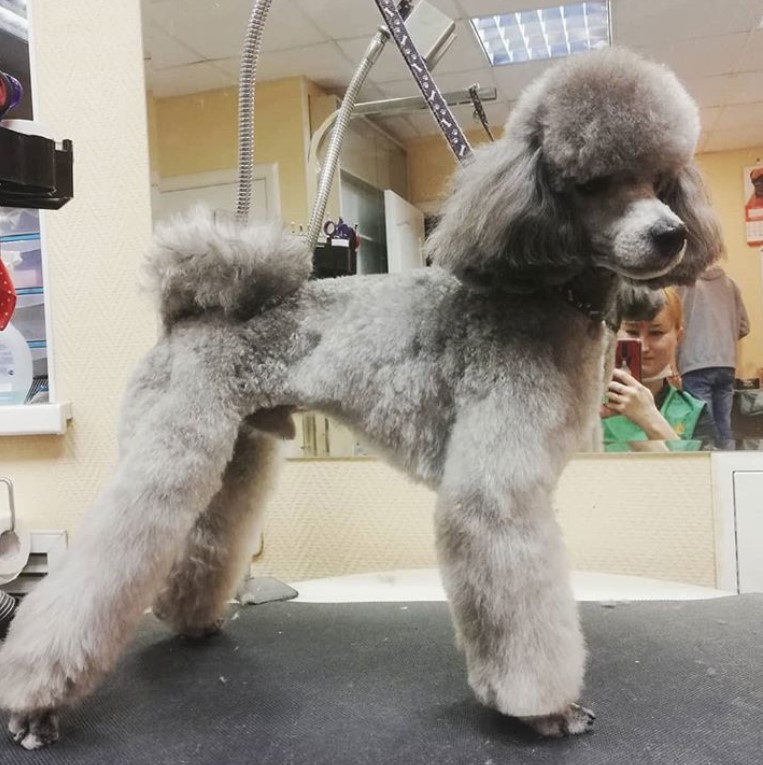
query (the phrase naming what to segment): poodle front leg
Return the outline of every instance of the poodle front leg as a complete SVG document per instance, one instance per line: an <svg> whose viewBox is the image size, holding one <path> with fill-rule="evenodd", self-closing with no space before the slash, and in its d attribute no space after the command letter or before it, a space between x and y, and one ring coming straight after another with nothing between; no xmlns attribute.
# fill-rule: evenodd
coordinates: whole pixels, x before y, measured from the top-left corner
<svg viewBox="0 0 763 765"><path fill-rule="evenodd" d="M186 353L172 361L172 380L163 396L143 409L129 409L124 415L140 419L128 443L124 443L118 469L89 514L62 568L41 582L20 606L4 645L0 649L0 706L12 713L10 728L17 741L27 748L35 748L57 739L56 712L88 694L118 657L142 615L179 557L197 518L220 488L223 471L231 457L241 415L221 384L219 373Z"/></svg>
<svg viewBox="0 0 763 765"><path fill-rule="evenodd" d="M565 552L546 489L480 491L471 486L448 483L447 476L437 501L436 536L444 583L449 598L460 645L465 652L470 685L481 702L505 714L521 718L543 735L560 735L585 732L592 726L593 714L575 704L582 689L585 658L585 649L569 578Z"/></svg>

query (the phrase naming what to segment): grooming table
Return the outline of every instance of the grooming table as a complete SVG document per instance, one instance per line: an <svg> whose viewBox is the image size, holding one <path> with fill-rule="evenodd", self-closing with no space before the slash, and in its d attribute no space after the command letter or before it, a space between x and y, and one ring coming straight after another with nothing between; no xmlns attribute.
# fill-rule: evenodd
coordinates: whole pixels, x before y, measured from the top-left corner
<svg viewBox="0 0 763 765"><path fill-rule="evenodd" d="M571 739L547 740L536 737L520 724L478 705L467 687L463 657L456 651L447 605L441 602L311 603L294 601L237 608L222 634L198 643L172 636L150 615L118 667L96 694L62 720L62 742L33 754L0 740L0 764L103 765L459 765L539 764L544 765L757 765L763 762L763 594L701 600L581 603L582 619L591 655L583 701L599 715L593 733Z"/></svg>

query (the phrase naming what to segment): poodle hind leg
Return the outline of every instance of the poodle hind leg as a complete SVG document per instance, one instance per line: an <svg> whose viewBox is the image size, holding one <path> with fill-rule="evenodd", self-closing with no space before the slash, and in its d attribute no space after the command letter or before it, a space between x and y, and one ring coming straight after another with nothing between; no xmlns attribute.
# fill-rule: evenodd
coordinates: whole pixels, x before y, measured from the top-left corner
<svg viewBox="0 0 763 765"><path fill-rule="evenodd" d="M17 742L31 749L56 739L56 712L86 696L116 661L142 615L181 553L197 518L220 488L223 472L232 455L242 415L239 402L221 377L220 364L200 357L204 350L186 346L168 357L168 384L163 395L133 401L146 406L124 412L140 422L124 445L117 470L91 510L61 568L42 581L22 603L0 650L0 706L12 713L10 728Z"/></svg>
<svg viewBox="0 0 763 765"><path fill-rule="evenodd" d="M183 557L174 566L163 589L159 594L153 606L154 613L169 624L175 631L190 637L202 637L217 632L222 625L228 601L247 570L254 541L253 535L273 485L279 463L279 445L276 439L251 426L258 421L250 417L242 424L231 461L226 468L222 487L206 510L197 520L191 532Z"/></svg>
<svg viewBox="0 0 763 765"><path fill-rule="evenodd" d="M505 451L486 449L481 428L455 427L435 514L437 545L445 589L448 594L459 643L466 655L469 683L481 702L505 714L522 719L544 736L583 732L590 729L594 716L576 705L583 683L585 650L570 582L566 555L550 501L553 478L540 472L554 467L550 455L543 455L537 444L525 444L524 453L507 457Z"/></svg>

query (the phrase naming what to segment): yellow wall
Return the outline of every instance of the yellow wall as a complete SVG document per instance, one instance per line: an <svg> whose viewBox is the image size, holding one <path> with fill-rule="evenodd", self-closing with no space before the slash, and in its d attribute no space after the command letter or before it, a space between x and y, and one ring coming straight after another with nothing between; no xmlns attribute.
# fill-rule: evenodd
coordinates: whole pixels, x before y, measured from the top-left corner
<svg viewBox="0 0 763 765"><path fill-rule="evenodd" d="M155 120L155 144L152 148L153 169L162 178L235 168L238 160L238 96L235 87L187 95L163 98L148 98L150 120ZM308 84L303 76L258 83L256 91L255 116L255 161L261 164L278 162L282 217L287 221L306 222L308 217L306 194L306 156L309 137Z"/></svg>
<svg viewBox="0 0 763 765"><path fill-rule="evenodd" d="M758 370L763 364L763 287L761 283L761 258L758 248L748 247L745 241L743 168L760 162L763 152L763 146L756 149L703 154L696 157L707 182L714 207L720 217L728 258L723 266L739 286L750 317L751 333L739 345L738 375L744 377L757 376ZM411 202L428 211L434 211L440 203L441 196L446 193L448 181L457 164L445 141L438 135L410 139L406 144L408 152L408 173ZM473 144L485 139L484 134L477 133L468 135Z"/></svg>
<svg viewBox="0 0 763 765"><path fill-rule="evenodd" d="M761 262L760 247L749 247L745 241L743 167L760 163L763 154L763 146L756 149L710 153L698 155L698 161L709 187L713 205L721 219L727 256L724 268L739 286L750 318L751 332L739 345L738 366L738 375L744 377L756 377L759 369L763 364L763 291L761 283Z"/></svg>
<svg viewBox="0 0 763 765"><path fill-rule="evenodd" d="M408 161L408 175L409 201L427 212L435 210L447 190L448 182L457 165L453 152L443 137L438 134L409 139L405 143ZM466 135L472 146L476 146L488 140L486 134L481 131L467 131ZM496 138L502 136L503 128L491 128Z"/></svg>

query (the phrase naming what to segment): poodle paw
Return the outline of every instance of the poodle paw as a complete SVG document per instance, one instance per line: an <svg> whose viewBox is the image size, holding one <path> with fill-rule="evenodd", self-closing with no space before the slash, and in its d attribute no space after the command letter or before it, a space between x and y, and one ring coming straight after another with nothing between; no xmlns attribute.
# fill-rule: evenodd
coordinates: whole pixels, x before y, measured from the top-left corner
<svg viewBox="0 0 763 765"><path fill-rule="evenodd" d="M222 629L225 619L222 617L214 621L200 626L193 626L187 625L178 630L181 636L190 640L200 640L218 634Z"/></svg>
<svg viewBox="0 0 763 765"><path fill-rule="evenodd" d="M182 637L194 640L199 640L216 634L220 632L225 621L225 617L220 617L206 621L201 620L198 624L183 618L179 615L172 613L164 609L160 604L155 604L152 610L155 617L165 623Z"/></svg>
<svg viewBox="0 0 763 765"><path fill-rule="evenodd" d="M59 733L58 716L56 712L47 710L25 714L13 714L10 719L8 728L15 741L28 750L34 750L48 745L55 742L59 739Z"/></svg>
<svg viewBox="0 0 763 765"><path fill-rule="evenodd" d="M592 730L595 717L593 712L576 704L572 704L561 712L547 715L522 717L518 718L540 735L546 737L561 737L589 732Z"/></svg>

